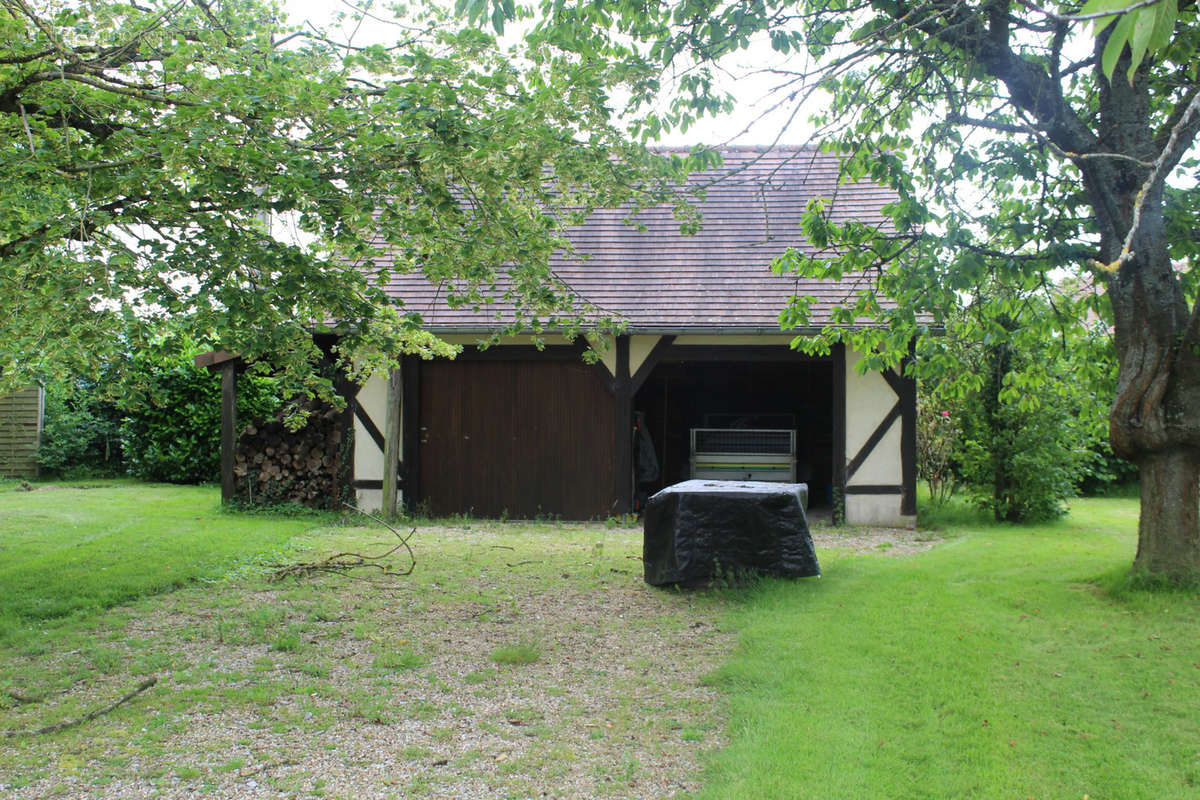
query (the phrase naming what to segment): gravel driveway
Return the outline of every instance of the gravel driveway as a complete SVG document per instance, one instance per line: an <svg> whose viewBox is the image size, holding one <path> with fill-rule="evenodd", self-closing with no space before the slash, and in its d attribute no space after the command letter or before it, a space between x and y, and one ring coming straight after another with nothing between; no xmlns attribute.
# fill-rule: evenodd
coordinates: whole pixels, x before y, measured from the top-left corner
<svg viewBox="0 0 1200 800"><path fill-rule="evenodd" d="M102 614L94 624L2 656L22 662L24 679L13 683L0 728L25 729L76 716L109 702L149 675L159 678L155 687L112 712L58 734L8 738L0 752L0 794L15 798L263 798L296 797L371 798L683 798L698 789L704 754L722 745L726 704L706 677L726 659L734 640L720 620L737 593L651 589L641 581L640 530L589 525L465 522L460 526L422 526L412 539L420 563L409 577L375 575L373 570L268 583L259 569L211 585L198 585ZM817 547L906 555L932 543L910 530L816 530ZM390 546L386 530L334 527L315 536L298 558L309 559L337 551L378 552ZM40 703L16 703L13 695L45 697Z"/></svg>

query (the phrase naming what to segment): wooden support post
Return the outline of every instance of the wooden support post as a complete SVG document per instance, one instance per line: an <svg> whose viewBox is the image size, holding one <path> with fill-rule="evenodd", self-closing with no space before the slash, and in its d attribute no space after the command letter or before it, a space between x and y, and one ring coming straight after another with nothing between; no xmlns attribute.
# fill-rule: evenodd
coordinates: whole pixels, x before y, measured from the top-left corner
<svg viewBox="0 0 1200 800"><path fill-rule="evenodd" d="M389 373L387 388L384 439L384 459L382 485L383 494L381 507L382 515L385 519L391 519L397 515L398 472L402 409L401 404L402 388L401 371L393 368Z"/></svg>
<svg viewBox="0 0 1200 800"><path fill-rule="evenodd" d="M402 362L402 400L401 419L403 451L403 486L405 506L414 510L421 501L420 484L420 411L421 395L420 391L421 361L417 356L406 356Z"/></svg>
<svg viewBox="0 0 1200 800"><path fill-rule="evenodd" d="M234 359L221 364L222 388L221 417L221 493L222 503L229 503L233 501L236 489L234 468L236 452L237 432L236 392L237 380L237 363Z"/></svg>
<svg viewBox="0 0 1200 800"><path fill-rule="evenodd" d="M846 519L846 475L847 469L846 446L846 395L847 391L846 374L846 355L844 343L839 342L833 345L831 350L832 366L833 465L833 523L837 525L844 524Z"/></svg>
<svg viewBox="0 0 1200 800"><path fill-rule="evenodd" d="M616 337L615 350L616 359L614 376L612 383L614 399L614 494L613 513L618 515L632 512L633 503L632 405L633 387L630 371L630 341L627 335Z"/></svg>

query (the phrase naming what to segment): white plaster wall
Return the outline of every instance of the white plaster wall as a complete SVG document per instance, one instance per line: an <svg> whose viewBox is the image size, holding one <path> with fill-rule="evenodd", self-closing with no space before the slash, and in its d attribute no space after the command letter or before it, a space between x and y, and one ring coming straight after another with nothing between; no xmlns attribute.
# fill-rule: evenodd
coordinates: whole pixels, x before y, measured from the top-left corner
<svg viewBox="0 0 1200 800"><path fill-rule="evenodd" d="M846 500L846 518L848 523L860 525L877 525L893 527L907 527L916 523L916 517L899 514L900 495L847 495Z"/></svg>
<svg viewBox="0 0 1200 800"><path fill-rule="evenodd" d="M855 457L872 434L898 401L897 395L878 372L871 371L860 375L856 366L863 356L858 351L846 350L846 463ZM898 485L902 482L901 419L897 418L866 460L848 480L846 485ZM847 522L858 524L907 525L915 518L900 515L900 495L856 495L848 493L844 500Z"/></svg>
<svg viewBox="0 0 1200 800"><path fill-rule="evenodd" d="M354 480L382 480L384 459L382 450L378 447L356 416L354 422ZM377 374L369 378L359 391L357 400L382 432L385 425L387 382L385 375ZM356 494L359 507L368 510L381 508L382 494L381 490L359 489Z"/></svg>
<svg viewBox="0 0 1200 800"><path fill-rule="evenodd" d="M371 489L357 489L357 505L359 509L368 512L379 512L382 508L382 498L383 494L381 490Z"/></svg>
<svg viewBox="0 0 1200 800"><path fill-rule="evenodd" d="M610 336L603 337L603 348L599 349L600 357L600 362L608 372L610 376L614 376L616 372L616 349L614 337Z"/></svg>
<svg viewBox="0 0 1200 800"><path fill-rule="evenodd" d="M846 457L848 461L854 457L897 401L897 396L880 374L873 371L860 375L856 366L862 357L857 351L847 350L846 357ZM899 483L899 449L895 451L896 470L893 482ZM869 483L858 479L857 483Z"/></svg>
<svg viewBox="0 0 1200 800"><path fill-rule="evenodd" d="M633 375L644 362L661 337L657 335L630 335L630 375ZM600 362L612 377L616 372L616 346L614 337L607 335L604 339L604 349L600 351Z"/></svg>
<svg viewBox="0 0 1200 800"><path fill-rule="evenodd" d="M629 367L631 375L635 374L645 361L654 347L662 337L655 335L632 335L630 339L630 363Z"/></svg>
<svg viewBox="0 0 1200 800"><path fill-rule="evenodd" d="M902 480L902 469L900 444L902 423L898 417L867 459L848 481L848 485L899 485ZM858 451L847 449L846 457L848 461L854 457Z"/></svg>

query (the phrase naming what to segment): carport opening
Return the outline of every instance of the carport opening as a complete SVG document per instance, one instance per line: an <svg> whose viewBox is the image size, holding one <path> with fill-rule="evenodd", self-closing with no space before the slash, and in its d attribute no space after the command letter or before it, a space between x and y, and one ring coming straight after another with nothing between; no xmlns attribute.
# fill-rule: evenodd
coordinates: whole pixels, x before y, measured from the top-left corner
<svg viewBox="0 0 1200 800"><path fill-rule="evenodd" d="M664 361L658 364L634 398L634 411L639 412L652 443L659 468L656 480L638 480L635 494L640 508L645 498L664 487L692 477L691 429L698 428L739 429L787 429L796 431L796 481L809 484L810 506L814 510L832 507L833 444L832 361L828 358L780 362L692 361Z"/></svg>

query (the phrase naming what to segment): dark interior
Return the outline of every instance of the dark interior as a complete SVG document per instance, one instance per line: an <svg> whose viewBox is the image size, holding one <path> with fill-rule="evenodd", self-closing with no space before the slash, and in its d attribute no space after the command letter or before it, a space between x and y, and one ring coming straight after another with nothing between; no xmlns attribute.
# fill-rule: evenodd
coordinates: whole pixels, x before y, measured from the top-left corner
<svg viewBox="0 0 1200 800"><path fill-rule="evenodd" d="M833 416L832 411L832 363L828 358L779 362L663 361L657 365L634 399L634 412L642 412L660 467L658 480L638 484L636 494L639 501L660 489L690 477L690 429L695 427L794 428L797 432L797 481L809 484L810 508L828 508L832 503Z"/></svg>

